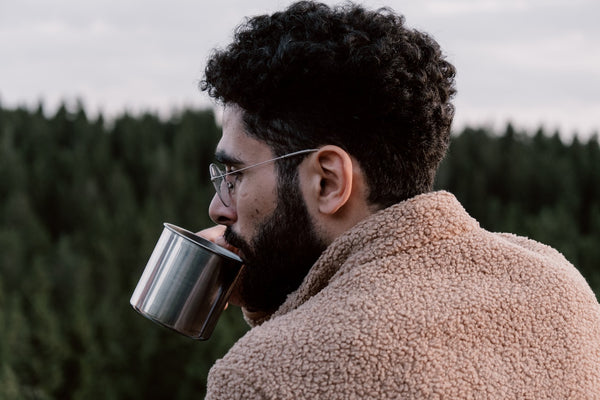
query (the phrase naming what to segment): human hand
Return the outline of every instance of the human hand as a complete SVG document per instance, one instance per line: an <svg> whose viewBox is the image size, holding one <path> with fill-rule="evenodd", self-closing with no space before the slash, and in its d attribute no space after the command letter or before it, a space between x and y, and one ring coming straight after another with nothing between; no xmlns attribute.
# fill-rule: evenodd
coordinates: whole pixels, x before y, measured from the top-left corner
<svg viewBox="0 0 600 400"><path fill-rule="evenodd" d="M224 234L227 226L221 225L217 225L212 227L202 230L196 233L197 235L206 239L236 254L239 254L239 249L231 245L224 240ZM228 304L230 303L238 306L242 306L242 304L239 292L239 280L235 287L234 287L230 296L228 300Z"/></svg>

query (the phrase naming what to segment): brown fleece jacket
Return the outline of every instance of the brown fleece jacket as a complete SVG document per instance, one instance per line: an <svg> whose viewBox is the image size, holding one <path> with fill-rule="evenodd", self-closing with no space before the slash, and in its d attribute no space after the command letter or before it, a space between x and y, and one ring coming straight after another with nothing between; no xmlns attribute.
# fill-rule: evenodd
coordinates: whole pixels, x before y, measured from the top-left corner
<svg viewBox="0 0 600 400"><path fill-rule="evenodd" d="M509 234L491 233L479 227L450 193L437 192L419 196L378 212L335 240L315 264L301 285L272 316L250 321L254 327L209 371L207 399L512 399L600 399L600 307L592 291L580 273L556 250L528 239Z"/></svg>

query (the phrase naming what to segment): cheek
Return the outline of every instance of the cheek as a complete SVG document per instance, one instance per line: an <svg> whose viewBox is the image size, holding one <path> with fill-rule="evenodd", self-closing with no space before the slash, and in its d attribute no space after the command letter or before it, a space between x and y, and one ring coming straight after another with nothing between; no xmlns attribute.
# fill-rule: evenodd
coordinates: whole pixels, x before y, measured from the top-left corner
<svg viewBox="0 0 600 400"><path fill-rule="evenodd" d="M237 210L238 221L241 229L254 235L260 224L273 213L277 204L277 197L274 188L265 188L264 186L255 188L258 190L242 190L238 193Z"/></svg>
<svg viewBox="0 0 600 400"><path fill-rule="evenodd" d="M255 193L252 191L246 191L239 194L238 199L238 214L247 219L254 219L259 218L267 213L267 200L263 193Z"/></svg>

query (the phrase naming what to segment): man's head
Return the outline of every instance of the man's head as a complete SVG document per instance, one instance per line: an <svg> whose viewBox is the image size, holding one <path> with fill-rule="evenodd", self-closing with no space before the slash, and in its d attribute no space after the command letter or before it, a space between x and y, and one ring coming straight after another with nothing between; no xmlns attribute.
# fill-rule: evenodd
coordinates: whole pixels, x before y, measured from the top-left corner
<svg viewBox="0 0 600 400"><path fill-rule="evenodd" d="M331 8L323 4L299 1L283 12L251 18L237 29L234 41L225 50L217 52L209 60L201 86L212 96L227 104L236 104L244 110L243 118L249 134L272 147L277 156L297 150L331 144L341 147L356 159L365 172L369 188L369 201L382 208L431 189L436 170L447 149L453 110L450 100L454 93L454 67L445 60L437 43L427 35L405 27L403 18L388 10L370 11L354 5ZM283 160L280 165L296 164L296 160Z"/></svg>
<svg viewBox="0 0 600 400"><path fill-rule="evenodd" d="M453 109L449 101L453 94L454 68L444 60L436 43L426 35L404 27L402 18L386 10L372 12L353 5L335 8L312 2L299 2L280 13L252 18L238 29L234 41L227 49L215 53L208 63L201 87L225 105L223 136L217 148L217 158L232 171L260 163L257 167L229 176L232 190L230 205L226 205L214 196L209 212L214 221L227 227L226 240L241 250L246 266L241 285L242 301L247 307L262 311L273 311L282 303L286 295L298 287L315 260L333 239L373 211L430 190L436 169L447 148ZM305 149L319 150L263 164L266 160Z"/></svg>

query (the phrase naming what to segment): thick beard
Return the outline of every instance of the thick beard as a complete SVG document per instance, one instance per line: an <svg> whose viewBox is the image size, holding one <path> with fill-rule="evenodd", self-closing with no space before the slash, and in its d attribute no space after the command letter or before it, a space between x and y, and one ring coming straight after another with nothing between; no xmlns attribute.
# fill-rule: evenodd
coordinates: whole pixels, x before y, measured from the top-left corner
<svg viewBox="0 0 600 400"><path fill-rule="evenodd" d="M241 250L245 265L239 282L241 299L244 307L250 310L270 313L276 311L290 293L298 288L314 263L327 246L318 238L304 201L296 185L286 191L280 188L279 193L287 193L279 196L277 206L272 215L259 226L255 237L249 243L227 227L225 234L225 241Z"/></svg>

